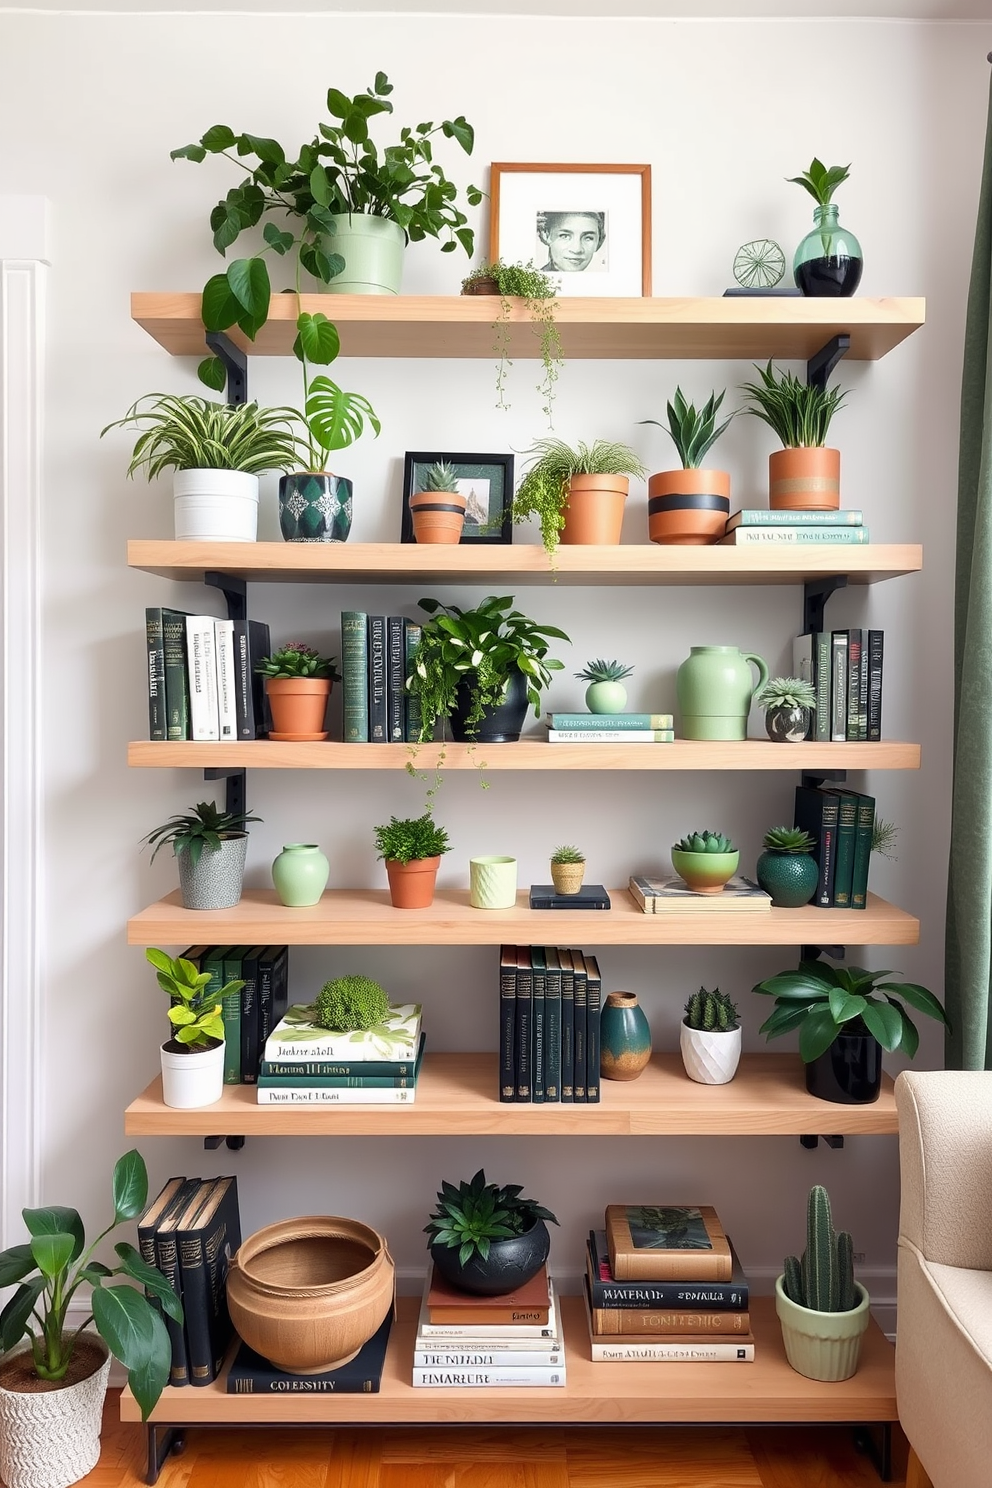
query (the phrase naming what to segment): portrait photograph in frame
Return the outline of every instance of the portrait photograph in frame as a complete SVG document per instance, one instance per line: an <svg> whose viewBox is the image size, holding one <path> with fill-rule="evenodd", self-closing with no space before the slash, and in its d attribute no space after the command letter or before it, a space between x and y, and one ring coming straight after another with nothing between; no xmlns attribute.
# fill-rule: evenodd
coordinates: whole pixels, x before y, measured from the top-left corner
<svg viewBox="0 0 992 1488"><path fill-rule="evenodd" d="M491 167L490 259L510 264L531 262L554 280L560 296L599 297L651 296L651 165L494 162Z"/></svg>
<svg viewBox="0 0 992 1488"><path fill-rule="evenodd" d="M454 470L458 490L466 499L466 513L460 543L508 544L512 542L511 510L513 497L514 458L512 454L488 454L433 452L406 452L404 459L403 502L400 541L407 544L415 541L412 517L409 504L411 496L422 489L422 480L432 465L443 462Z"/></svg>

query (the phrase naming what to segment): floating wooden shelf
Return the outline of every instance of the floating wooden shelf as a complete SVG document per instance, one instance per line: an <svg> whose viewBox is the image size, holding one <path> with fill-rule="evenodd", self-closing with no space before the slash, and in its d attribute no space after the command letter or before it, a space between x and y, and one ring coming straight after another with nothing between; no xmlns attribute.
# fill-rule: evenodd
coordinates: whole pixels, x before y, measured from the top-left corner
<svg viewBox="0 0 992 1488"><path fill-rule="evenodd" d="M551 744L538 737L503 746L456 744L344 744L337 742L288 743L266 740L229 743L131 741L128 746L128 765L140 768L209 768L217 766L262 769L402 770L413 758L418 769L471 770L484 766L487 771L634 770L692 771L818 771L866 769L919 769L921 756L920 744L885 740L877 743L819 743L779 744L766 739L737 742L699 742L679 739L670 744Z"/></svg>
<svg viewBox="0 0 992 1488"><path fill-rule="evenodd" d="M553 571L541 545L428 545L391 543L295 544L282 542L240 543L199 543L168 540L131 540L128 544L128 566L178 581L197 579L210 569L250 581L401 584L474 583L481 584L548 585L552 579L565 586L783 585L793 585L844 573L851 584L871 584L921 570L922 546L915 544L838 545L782 544L759 549L712 546L687 547L646 544L558 548Z"/></svg>
<svg viewBox="0 0 992 1488"><path fill-rule="evenodd" d="M357 1423L578 1422L611 1423L880 1422L897 1420L893 1348L873 1321L868 1324L857 1374L845 1381L828 1384L811 1381L792 1370L786 1359L772 1298L752 1298L751 1314L756 1343L754 1363L646 1364L592 1363L582 1300L575 1295L560 1298L565 1342L567 1384L563 1388L433 1389L412 1387L411 1377L418 1299L401 1296L378 1394L227 1394L224 1375L204 1389L166 1387L150 1418L156 1424L251 1424ZM141 1414L128 1388L121 1395L121 1420L139 1422Z"/></svg>
<svg viewBox="0 0 992 1488"><path fill-rule="evenodd" d="M164 1106L158 1078L125 1111L125 1133L130 1136L376 1136L517 1135L708 1135L895 1134L898 1127L891 1079L885 1075L879 1101L866 1105L840 1105L820 1100L806 1093L802 1063L796 1054L763 1053L744 1055L733 1082L709 1087L688 1080L678 1054L657 1054L636 1082L601 1081L602 1100L594 1104L502 1103L497 1098L498 1074L496 1053L426 1053L414 1101L411 1105L258 1106L254 1085L225 1086L223 1100L207 1108L180 1110Z"/></svg>
<svg viewBox="0 0 992 1488"><path fill-rule="evenodd" d="M626 889L611 889L611 911L532 911L523 890L514 909L491 911L471 908L467 889L439 889L431 909L398 911L391 906L387 890L350 889L326 891L317 905L305 908L284 908L272 889L246 889L239 904L230 909L206 911L184 910L177 890L128 920L129 945L227 944L262 943L300 945L483 945L561 943L563 938L586 945L870 945L917 944L920 921L870 892L865 911L814 908L726 911L716 907L681 913L646 914L636 907Z"/></svg>
<svg viewBox="0 0 992 1488"><path fill-rule="evenodd" d="M633 359L686 358L809 359L838 333L851 336L850 358L876 361L924 324L925 301L916 297L829 299L817 298L721 297L717 298L563 298L556 301L555 314L565 358ZM339 331L342 355L350 357L493 358L493 323L500 311L497 298L470 296L365 296L317 294L303 296L303 309L330 316ZM206 350L198 293L132 293L131 316L172 355L202 357ZM272 296L268 321L252 344L235 328L229 333L233 342L255 355L290 356L299 312L295 296ZM514 359L538 358L540 347L526 302L515 302L510 311L508 355Z"/></svg>

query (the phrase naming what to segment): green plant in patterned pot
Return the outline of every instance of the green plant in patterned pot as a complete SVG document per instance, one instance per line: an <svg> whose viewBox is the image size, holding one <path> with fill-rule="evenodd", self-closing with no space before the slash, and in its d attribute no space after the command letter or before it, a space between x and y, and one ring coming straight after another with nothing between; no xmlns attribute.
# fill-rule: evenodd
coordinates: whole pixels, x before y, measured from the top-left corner
<svg viewBox="0 0 992 1488"><path fill-rule="evenodd" d="M671 852L674 869L694 893L713 894L722 892L725 884L736 873L739 863L740 853L728 836L706 830L689 834L673 845Z"/></svg>
<svg viewBox="0 0 992 1488"><path fill-rule="evenodd" d="M773 908L797 908L808 904L816 889L819 873L819 866L813 854L817 844L815 838L802 828L780 826L767 830L763 840L763 852L759 855L756 866L756 875L759 885L771 895Z"/></svg>

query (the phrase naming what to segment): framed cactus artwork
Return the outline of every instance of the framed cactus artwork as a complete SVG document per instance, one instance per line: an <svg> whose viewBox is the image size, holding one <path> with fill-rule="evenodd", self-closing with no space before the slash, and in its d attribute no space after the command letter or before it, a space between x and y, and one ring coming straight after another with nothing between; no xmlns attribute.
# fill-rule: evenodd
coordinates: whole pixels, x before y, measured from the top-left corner
<svg viewBox="0 0 992 1488"><path fill-rule="evenodd" d="M403 544L415 542L410 500L413 495L426 491L437 492L441 502L445 492L456 492L465 499L465 514L460 543L510 544L512 540L511 512L514 480L514 460L512 454L487 454L432 452L406 452L404 462L403 501L400 539Z"/></svg>

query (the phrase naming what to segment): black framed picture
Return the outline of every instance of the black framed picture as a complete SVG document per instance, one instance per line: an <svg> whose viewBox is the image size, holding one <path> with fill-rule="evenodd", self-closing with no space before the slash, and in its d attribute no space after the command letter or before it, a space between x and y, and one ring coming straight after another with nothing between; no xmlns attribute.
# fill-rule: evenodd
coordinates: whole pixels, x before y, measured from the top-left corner
<svg viewBox="0 0 992 1488"><path fill-rule="evenodd" d="M403 503L400 539L402 543L414 543L413 523L409 505L410 497L421 489L421 481L430 467L440 462L450 465L456 477L458 491L466 498L465 520L460 543L508 544L512 542L513 455L436 452L406 452L404 462Z"/></svg>

